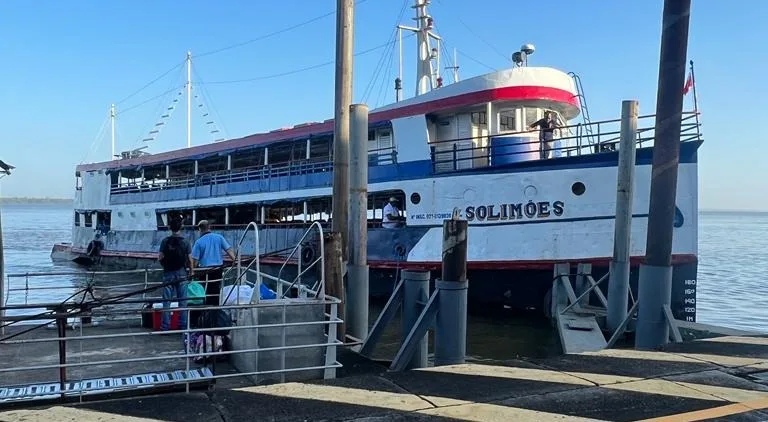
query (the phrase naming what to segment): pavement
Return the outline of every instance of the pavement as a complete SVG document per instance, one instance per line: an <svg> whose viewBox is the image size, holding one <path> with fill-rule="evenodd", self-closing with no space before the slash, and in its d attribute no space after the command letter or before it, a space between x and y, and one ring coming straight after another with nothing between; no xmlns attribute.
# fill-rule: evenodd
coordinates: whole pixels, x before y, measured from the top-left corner
<svg viewBox="0 0 768 422"><path fill-rule="evenodd" d="M344 357L344 366L335 380L253 386L218 384L213 390L177 393L0 411L0 421L254 421L519 421L591 420L618 421L656 420L663 421L715 420L720 421L768 421L768 338L756 336L728 336L670 345L662 351L650 352L620 349L536 359L468 363L402 372L390 372L384 367L351 354Z"/></svg>

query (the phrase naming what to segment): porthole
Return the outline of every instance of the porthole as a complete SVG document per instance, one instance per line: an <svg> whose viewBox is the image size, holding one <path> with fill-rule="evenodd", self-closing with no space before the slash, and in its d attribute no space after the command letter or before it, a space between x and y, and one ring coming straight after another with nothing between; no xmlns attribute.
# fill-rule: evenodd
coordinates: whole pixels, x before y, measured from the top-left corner
<svg viewBox="0 0 768 422"><path fill-rule="evenodd" d="M415 205L419 204L421 199L420 195L417 193L415 192L411 194L410 199L411 203Z"/></svg>
<svg viewBox="0 0 768 422"><path fill-rule="evenodd" d="M574 195L580 196L585 193L586 188L584 184L581 182L575 182L572 186L572 191Z"/></svg>

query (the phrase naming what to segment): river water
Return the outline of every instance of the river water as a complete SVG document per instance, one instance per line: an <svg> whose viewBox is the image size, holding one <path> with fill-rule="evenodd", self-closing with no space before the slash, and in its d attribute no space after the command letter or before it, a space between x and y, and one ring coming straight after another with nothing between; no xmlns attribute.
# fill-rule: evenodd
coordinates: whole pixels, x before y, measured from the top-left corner
<svg viewBox="0 0 768 422"><path fill-rule="evenodd" d="M764 332L768 331L768 296L765 292L765 277L768 272L768 213L702 212L700 216L699 237L699 259L697 305L697 321L740 329ZM57 242L70 241L71 207L56 205L29 205L7 204L2 207L2 218L5 247L6 274L51 271L78 271L77 266L51 262L50 258L51 246ZM492 358L511 358L510 353L531 356L539 356L549 354L557 341L547 321L516 316L485 315L469 317L468 352L472 356ZM72 290L39 290L26 297L24 291L10 291L9 303L38 302L57 302L67 298ZM82 282L83 276L57 276L29 279L30 287L76 286ZM398 337L397 330L391 330L382 341L382 353L386 355L396 350ZM23 287L22 279L16 279L12 287ZM379 309L372 309L373 318Z"/></svg>

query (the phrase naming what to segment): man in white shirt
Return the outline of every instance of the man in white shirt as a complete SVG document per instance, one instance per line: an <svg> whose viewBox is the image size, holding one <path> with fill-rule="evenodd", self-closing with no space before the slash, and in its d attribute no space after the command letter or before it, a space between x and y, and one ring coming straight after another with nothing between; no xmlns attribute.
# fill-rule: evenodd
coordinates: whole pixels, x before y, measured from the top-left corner
<svg viewBox="0 0 768 422"><path fill-rule="evenodd" d="M400 214L400 211L397 207L397 199L394 197L390 197L389 201L383 210L382 226L385 228L397 228L403 225L403 218Z"/></svg>

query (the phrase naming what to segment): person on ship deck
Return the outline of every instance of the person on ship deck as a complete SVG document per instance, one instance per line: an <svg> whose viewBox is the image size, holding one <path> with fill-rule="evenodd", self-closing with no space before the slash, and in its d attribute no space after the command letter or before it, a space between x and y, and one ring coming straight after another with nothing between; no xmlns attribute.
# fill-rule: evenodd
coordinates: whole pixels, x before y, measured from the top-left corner
<svg viewBox="0 0 768 422"><path fill-rule="evenodd" d="M550 150L552 150L554 137L554 130L559 127L551 111L546 111L545 117L533 123L529 127L532 129L538 127L540 128L539 136L540 144L541 158L544 159L548 158Z"/></svg>
<svg viewBox="0 0 768 422"><path fill-rule="evenodd" d="M402 227L405 225L405 218L401 215L400 211L397 206L398 202L397 198L393 196L389 198L389 200L383 210L382 227L392 229Z"/></svg>

